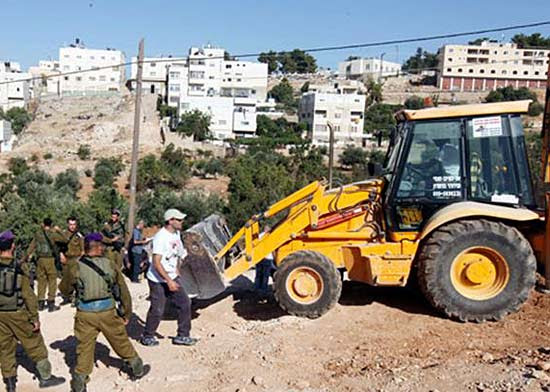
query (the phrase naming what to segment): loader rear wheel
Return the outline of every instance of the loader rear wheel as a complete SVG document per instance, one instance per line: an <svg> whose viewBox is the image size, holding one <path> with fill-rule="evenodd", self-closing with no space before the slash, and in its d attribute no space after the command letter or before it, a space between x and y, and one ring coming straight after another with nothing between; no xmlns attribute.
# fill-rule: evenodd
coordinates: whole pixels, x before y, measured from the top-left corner
<svg viewBox="0 0 550 392"><path fill-rule="evenodd" d="M279 306L290 314L301 317L316 318L321 316L333 307L340 297L342 284L339 272L328 258L320 253L312 251L298 251L286 257L274 275L274 294Z"/></svg>
<svg viewBox="0 0 550 392"><path fill-rule="evenodd" d="M535 283L536 261L530 244L518 230L502 223L484 220L465 220L451 223L436 230L423 245L418 261L418 279L421 289L426 297L434 307L452 318L467 321L483 322L489 320L499 320L507 314L517 311L526 300Z"/></svg>

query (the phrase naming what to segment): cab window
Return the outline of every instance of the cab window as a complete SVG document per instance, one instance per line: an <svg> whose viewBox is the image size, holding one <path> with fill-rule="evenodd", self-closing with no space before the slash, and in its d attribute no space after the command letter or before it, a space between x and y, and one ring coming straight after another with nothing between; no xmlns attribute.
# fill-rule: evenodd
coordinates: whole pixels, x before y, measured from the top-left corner
<svg viewBox="0 0 550 392"><path fill-rule="evenodd" d="M407 157L404 164L401 178L397 190L396 199L426 199L436 202L445 202L456 199L461 199L463 195L462 191L461 144L461 120L456 120L421 122L414 124L413 135Z"/></svg>

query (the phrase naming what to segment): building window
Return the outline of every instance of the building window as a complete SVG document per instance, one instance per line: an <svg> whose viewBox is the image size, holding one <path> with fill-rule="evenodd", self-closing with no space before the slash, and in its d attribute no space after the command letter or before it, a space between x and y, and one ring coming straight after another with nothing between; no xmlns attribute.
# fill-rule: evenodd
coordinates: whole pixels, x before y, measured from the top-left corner
<svg viewBox="0 0 550 392"><path fill-rule="evenodd" d="M451 72L453 70L451 68L447 68L447 72Z"/></svg>
<svg viewBox="0 0 550 392"><path fill-rule="evenodd" d="M170 72L169 75L170 78L179 78L180 76L180 72Z"/></svg>
<svg viewBox="0 0 550 392"><path fill-rule="evenodd" d="M156 76L156 72L150 72L150 76Z"/></svg>
<svg viewBox="0 0 550 392"><path fill-rule="evenodd" d="M103 75L99 77L99 80L102 81L106 81L106 76Z"/></svg>
<svg viewBox="0 0 550 392"><path fill-rule="evenodd" d="M65 53L64 58L69 58L70 56L66 54Z"/></svg>
<svg viewBox="0 0 550 392"><path fill-rule="evenodd" d="M518 71L517 73L517 70L515 70L511 73L514 75L517 75Z"/></svg>
<svg viewBox="0 0 550 392"><path fill-rule="evenodd" d="M96 58L94 56L90 56L90 59L93 60Z"/></svg>
<svg viewBox="0 0 550 392"><path fill-rule="evenodd" d="M523 73L524 75L528 75L528 71L524 71Z"/></svg>
<svg viewBox="0 0 550 392"><path fill-rule="evenodd" d="M219 120L219 125L226 125L227 121L225 120Z"/></svg>
<svg viewBox="0 0 550 392"><path fill-rule="evenodd" d="M462 73L461 72L463 71L462 68L458 68L458 72Z"/></svg>
<svg viewBox="0 0 550 392"><path fill-rule="evenodd" d="M535 75L539 75L539 71L535 71Z"/></svg>
<svg viewBox="0 0 550 392"><path fill-rule="evenodd" d="M65 75L64 80L68 81L70 79L68 78L70 77L66 76Z"/></svg>
<svg viewBox="0 0 550 392"><path fill-rule="evenodd" d="M77 55L76 57L77 59L81 59L83 57L81 55Z"/></svg>
<svg viewBox="0 0 550 392"><path fill-rule="evenodd" d="M111 83L112 82L115 82L115 78L110 78Z"/></svg>
<svg viewBox="0 0 550 392"><path fill-rule="evenodd" d="M506 70L502 70L502 74L507 74L507 71Z"/></svg>
<svg viewBox="0 0 550 392"><path fill-rule="evenodd" d="M104 60L105 60L105 56L101 56L101 59Z"/></svg>
<svg viewBox="0 0 550 392"><path fill-rule="evenodd" d="M150 65L152 67L156 67L156 63L155 62L151 62Z"/></svg>
<svg viewBox="0 0 550 392"><path fill-rule="evenodd" d="M75 81L81 81L82 79L82 78L77 76L75 79L77 80Z"/></svg>
<svg viewBox="0 0 550 392"><path fill-rule="evenodd" d="M480 69L479 71L482 75L483 73L484 75L485 71L484 69Z"/></svg>
<svg viewBox="0 0 550 392"><path fill-rule="evenodd" d="M226 64L225 68L228 69L232 68L232 65L230 64Z"/></svg>
<svg viewBox="0 0 550 392"><path fill-rule="evenodd" d="M172 96L171 98L170 96L170 102L178 102L178 97L176 97Z"/></svg>
<svg viewBox="0 0 550 392"><path fill-rule="evenodd" d="M90 76L89 79L91 81L95 81L96 79L96 77Z"/></svg>
<svg viewBox="0 0 550 392"><path fill-rule="evenodd" d="M336 112L335 114L334 112L334 118L336 119L340 119L341 117L341 113Z"/></svg>
<svg viewBox="0 0 550 392"><path fill-rule="evenodd" d="M448 58L448 61L451 62L454 60L452 58Z"/></svg>
<svg viewBox="0 0 550 392"><path fill-rule="evenodd" d="M469 69L469 73L473 73L475 71L473 69Z"/></svg>
<svg viewBox="0 0 550 392"><path fill-rule="evenodd" d="M491 74L495 74L496 72L497 71L493 69L492 71L491 69Z"/></svg>
<svg viewBox="0 0 550 392"><path fill-rule="evenodd" d="M454 52L454 50L455 49L451 48L449 50L450 53Z"/></svg>

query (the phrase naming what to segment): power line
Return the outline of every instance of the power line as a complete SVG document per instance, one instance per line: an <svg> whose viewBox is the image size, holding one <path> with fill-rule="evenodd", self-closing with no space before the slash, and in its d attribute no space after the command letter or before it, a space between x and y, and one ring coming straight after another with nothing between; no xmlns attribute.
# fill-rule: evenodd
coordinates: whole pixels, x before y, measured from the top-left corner
<svg viewBox="0 0 550 392"><path fill-rule="evenodd" d="M550 25L550 21L543 21L527 24L509 26L465 32L451 33L421 37L419 37L355 44L351 44L335 46L330 46L302 49L305 53L311 53L373 47L417 42L421 42L466 36L476 35L522 29L541 26ZM93 67L89 69L64 72L54 75L47 75L20 79L12 81L6 81L0 82L0 85L20 82L31 81L41 79L41 80L66 76L82 73L95 72L100 70L118 67L125 67L139 62L131 61L107 66ZM149 60L144 60L143 63L152 63L173 62L193 60L205 60L224 59L226 56L198 57L187 57ZM232 57L239 58L257 57L266 52L248 53L237 55L232 55ZM272 53L280 54L291 53L293 50L286 50Z"/></svg>

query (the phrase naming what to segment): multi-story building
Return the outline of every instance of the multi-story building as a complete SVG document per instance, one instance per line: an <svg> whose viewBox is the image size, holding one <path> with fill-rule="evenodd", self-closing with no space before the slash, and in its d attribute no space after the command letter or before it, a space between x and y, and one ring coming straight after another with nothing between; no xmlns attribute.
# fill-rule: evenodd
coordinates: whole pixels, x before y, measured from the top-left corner
<svg viewBox="0 0 550 392"><path fill-rule="evenodd" d="M0 152L11 151L15 136L12 131L11 124L10 122L4 120L0 120Z"/></svg>
<svg viewBox="0 0 550 392"><path fill-rule="evenodd" d="M170 57L150 57L144 58L142 76L142 89L143 93L147 93L159 95L165 97L167 93L166 88L168 77L168 70L172 64L177 62L178 60L169 56ZM127 82L128 88L133 91L136 87L137 71L138 67L137 62L137 57L132 57L131 64L131 74L130 78Z"/></svg>
<svg viewBox="0 0 550 392"><path fill-rule="evenodd" d="M211 131L215 139L223 139L254 136L256 129L256 105L265 101L267 96L267 64L225 59L225 49L207 46L202 48L192 47L189 51L188 61L180 61L171 63L167 71L167 101L169 105L178 108L178 116L187 111L198 109L211 116Z"/></svg>
<svg viewBox="0 0 550 392"><path fill-rule="evenodd" d="M30 73L21 72L21 68L19 64L15 62L5 61L0 61L0 108L6 111L14 107L24 107L30 97L29 86L29 81L31 77Z"/></svg>
<svg viewBox="0 0 550 392"><path fill-rule="evenodd" d="M336 79L331 81L327 83L316 83L308 85L308 92L330 93L339 94L357 94L366 92L365 85L361 81L357 80Z"/></svg>
<svg viewBox="0 0 550 392"><path fill-rule="evenodd" d="M439 61L438 84L439 88L445 90L468 91L479 91L490 90L506 86L536 88L545 87L545 76L548 66L550 50L536 49L520 49L513 43L501 43L490 41L484 41L477 45L445 45L439 51Z"/></svg>
<svg viewBox="0 0 550 392"><path fill-rule="evenodd" d="M365 95L353 94L339 94L329 93L309 92L302 95L299 107L299 121L307 123L308 129L308 136L314 145L324 145L328 144L330 135L329 124L333 130L336 144L361 144L363 137L364 114L365 102Z"/></svg>
<svg viewBox="0 0 550 392"><path fill-rule="evenodd" d="M61 91L60 87L59 66L59 61L41 60L38 66L33 66L29 67L29 74L31 75L32 79L30 83L31 95L33 97L39 97L43 95L60 95Z"/></svg>
<svg viewBox="0 0 550 392"><path fill-rule="evenodd" d="M401 70L401 64L396 63L377 58L355 58L357 59L352 59L339 63L338 69L339 71L339 76L348 79L361 79L370 77L374 79L377 79L381 77L396 76L400 74Z"/></svg>
<svg viewBox="0 0 550 392"><path fill-rule="evenodd" d="M123 52L109 48L104 50L100 49L88 49L77 39L75 43L59 49L59 68L62 74L79 71L87 71L61 76L61 93L88 93L112 91L121 91L125 83L125 56Z"/></svg>

